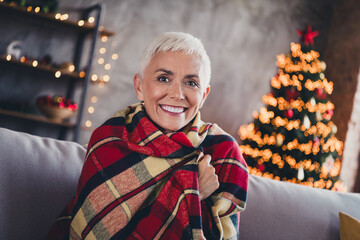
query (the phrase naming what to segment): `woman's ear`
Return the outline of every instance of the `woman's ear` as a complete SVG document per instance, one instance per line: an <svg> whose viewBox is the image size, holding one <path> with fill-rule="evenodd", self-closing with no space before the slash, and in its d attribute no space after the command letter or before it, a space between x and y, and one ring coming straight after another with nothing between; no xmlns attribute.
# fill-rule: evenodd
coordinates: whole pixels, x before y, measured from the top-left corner
<svg viewBox="0 0 360 240"><path fill-rule="evenodd" d="M208 85L205 90L203 94L203 95L200 105L200 107L201 109L206 99L210 92L210 85Z"/></svg>
<svg viewBox="0 0 360 240"><path fill-rule="evenodd" d="M143 82L139 74L135 74L133 81L134 82L134 86L137 97L139 101L143 101L144 100L143 91Z"/></svg>

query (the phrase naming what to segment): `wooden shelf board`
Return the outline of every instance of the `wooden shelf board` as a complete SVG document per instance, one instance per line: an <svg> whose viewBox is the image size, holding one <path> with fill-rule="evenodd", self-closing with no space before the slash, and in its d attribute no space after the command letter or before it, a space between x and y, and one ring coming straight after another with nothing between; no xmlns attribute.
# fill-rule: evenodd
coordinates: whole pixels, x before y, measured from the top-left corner
<svg viewBox="0 0 360 240"><path fill-rule="evenodd" d="M53 119L47 118L43 116L32 114L19 112L10 110L0 109L0 114L9 116L16 117L24 119L27 119L40 122L67 127L74 127L75 125L74 123L68 122L63 121L58 119Z"/></svg>
<svg viewBox="0 0 360 240"><path fill-rule="evenodd" d="M27 11L27 9L23 7L15 5L16 4L10 4L2 2L0 2L0 11L3 10L8 14L11 13L20 13L26 17L30 17L35 18L42 20L46 20L51 22L65 26L68 26L76 29L81 32L89 32L94 30L95 28L95 24L89 23L85 21L83 25L81 26L78 25L78 22L71 20L63 20L57 19L55 18L55 14L48 14L41 12ZM99 30L99 34L107 36L111 36L114 35L114 32L102 28Z"/></svg>
<svg viewBox="0 0 360 240"><path fill-rule="evenodd" d="M2 56L0 56L0 63L7 63L11 64L28 68L40 71L42 71L55 74L58 70L59 71L61 72L61 76L65 76L78 79L85 79L80 77L78 72L73 72L67 71L50 66L40 65L33 67L31 63L25 63L13 58L11 60L7 60L6 57Z"/></svg>

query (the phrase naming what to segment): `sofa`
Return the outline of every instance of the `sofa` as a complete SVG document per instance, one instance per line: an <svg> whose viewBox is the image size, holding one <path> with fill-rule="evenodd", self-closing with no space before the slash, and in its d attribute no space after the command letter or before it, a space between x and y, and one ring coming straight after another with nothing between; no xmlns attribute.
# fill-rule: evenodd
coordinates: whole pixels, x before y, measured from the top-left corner
<svg viewBox="0 0 360 240"><path fill-rule="evenodd" d="M12 240L25 239L44 239L47 232L57 216L73 196L81 170L85 153L85 148L77 143L36 136L11 130L0 128L0 154L1 166L0 181L0 239ZM258 240L265 239L287 240L306 239L326 240L339 239L339 211L344 212L360 220L360 194L331 192L327 190L315 189L294 184L276 181L250 175L249 181L248 198L246 210L241 213L240 239Z"/></svg>

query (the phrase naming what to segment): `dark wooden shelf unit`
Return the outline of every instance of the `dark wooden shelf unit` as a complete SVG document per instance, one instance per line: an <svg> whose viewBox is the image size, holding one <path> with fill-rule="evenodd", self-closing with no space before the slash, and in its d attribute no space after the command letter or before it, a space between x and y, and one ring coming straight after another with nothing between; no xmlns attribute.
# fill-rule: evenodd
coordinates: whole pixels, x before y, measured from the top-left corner
<svg viewBox="0 0 360 240"><path fill-rule="evenodd" d="M4 55L0 56L0 65L5 65L14 66L21 69L26 69L30 71L35 71L41 74L49 74L54 79L58 79L54 74L60 70L61 76L58 78L67 78L67 81L63 81L66 87L65 97L69 99L73 99L76 89L81 83L81 91L79 99L74 100L78 103L78 110L75 119L68 121L62 121L48 118L39 115L6 109L0 109L0 115L18 118L35 122L39 124L51 124L59 127L58 139L65 139L69 130L73 131L73 141L77 141L81 127L82 115L84 108L87 91L90 80L90 72L92 68L93 58L97 42L100 36L112 36L114 33L105 29L100 25L100 21L103 10L103 4L98 4L82 9L75 9L77 12L77 20L62 20L55 18L56 14L47 14L39 12L29 11L25 8L17 5L0 2L0 16L7 17L11 20L17 19L21 21L25 24L38 23L45 26L50 26L47 30L45 27L44 31L55 31L59 28L66 28L76 34L77 39L74 43L74 53L72 61L75 69L73 72L51 66L41 65L40 63L34 67L31 62L27 62L15 59L9 59ZM90 23L86 21L90 16L94 16L94 22ZM14 68L5 68L4 71L10 71ZM78 24L80 20L84 20L83 24ZM82 73L79 69L85 69ZM86 49L86 54L83 53ZM85 42L87 43L85 49Z"/></svg>

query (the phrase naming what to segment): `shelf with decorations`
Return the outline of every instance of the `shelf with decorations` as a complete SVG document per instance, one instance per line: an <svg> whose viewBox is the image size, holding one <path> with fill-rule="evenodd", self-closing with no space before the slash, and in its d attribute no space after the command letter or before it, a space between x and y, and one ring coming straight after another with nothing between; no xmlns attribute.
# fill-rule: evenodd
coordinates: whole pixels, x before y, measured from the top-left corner
<svg viewBox="0 0 360 240"><path fill-rule="evenodd" d="M55 119L47 118L47 117L34 114L31 114L17 111L2 109L0 109L0 114L5 115L21 118L44 123L56 125L64 127L71 128L75 127L76 124L71 122L60 120L62 119Z"/></svg>
<svg viewBox="0 0 360 240"><path fill-rule="evenodd" d="M66 14L56 13L45 13L41 12L40 7L32 6L24 7L20 6L13 2L7 3L3 0L0 0L0 14L13 15L17 17L31 19L51 24L57 24L63 27L69 27L81 32L88 33L94 31L97 26L94 22L94 18L91 18L89 22L82 19L77 21L68 19L69 15L65 13ZM114 35L114 32L107 30L100 26L98 30L101 35L110 36Z"/></svg>
<svg viewBox="0 0 360 240"><path fill-rule="evenodd" d="M48 73L54 75L55 78L59 78L63 76L71 78L75 80L83 80L85 76L85 72L84 71L78 72L75 71L75 69L74 65L72 65L56 67L44 64L40 64L38 60L27 60L24 56L20 58L20 60L12 58L11 54L6 56L0 56L0 64L7 64L16 66L23 67L36 71Z"/></svg>
<svg viewBox="0 0 360 240"><path fill-rule="evenodd" d="M18 54L15 51L8 53L9 46L6 53L2 53L0 48L0 70L3 72L12 72L17 75L21 74L30 76L34 78L46 78L45 84L53 84L52 88L59 89L58 84L62 84L66 87L61 88L61 95L53 96L47 95L47 98L62 101L51 105L47 104L39 105L37 100L34 108L28 107L26 102L17 102L16 97L11 95L12 91L17 92L12 85L6 90L6 84L2 83L4 76L0 76L0 84L2 84L3 90L10 92L11 98L9 99L0 98L0 115L3 116L0 122L0 127L6 127L7 123L14 122L12 119L16 118L20 125L27 125L27 121L35 122L39 125L45 124L54 126L58 126L56 138L61 139L68 139L69 131L72 132L72 140L77 141L79 133L83 110L90 78L94 53L98 38L109 37L115 34L100 26L101 14L103 10L102 4L96 4L90 7L81 9L74 9L78 14L75 20L70 18L68 14L54 13L44 12L42 8L38 6L21 6L18 3L0 0L0 18L6 18L6 21L20 21L19 25L37 23L40 27L42 31L53 31L56 36L59 29L65 29L77 37L72 41L73 49L72 47L73 55L72 60L61 64L55 64L51 63L51 56L46 56L40 59ZM63 106L68 101L72 101L75 97L77 100L77 104ZM65 81L47 81L47 80L61 79ZM62 34L58 39L63 39L66 34ZM17 84L18 80L15 78L12 84ZM34 83L41 80L35 79ZM38 96L39 92L33 94ZM25 1L20 1L22 5ZM44 90L44 85L40 88ZM3 119L8 118L7 122ZM17 127L11 126L17 130ZM72 106L76 106L75 110ZM53 133L50 137L54 137Z"/></svg>

